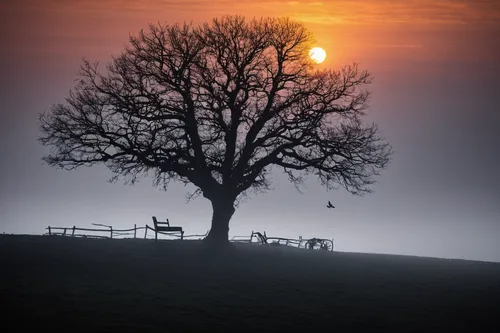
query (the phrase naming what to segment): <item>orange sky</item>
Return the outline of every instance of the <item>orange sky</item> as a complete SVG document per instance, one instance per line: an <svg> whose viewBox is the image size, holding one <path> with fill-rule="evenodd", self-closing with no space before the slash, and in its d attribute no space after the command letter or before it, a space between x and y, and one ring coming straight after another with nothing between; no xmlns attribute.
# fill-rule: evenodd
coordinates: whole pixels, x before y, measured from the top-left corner
<svg viewBox="0 0 500 333"><path fill-rule="evenodd" d="M290 1L254 0L148 0L138 1L116 0L23 0L21 5L18 1L3 1L0 5L2 16L0 38L3 43L7 42L14 46L5 50L12 55L11 59L29 55L42 58L61 59L79 52L83 57L107 59L110 53L117 53L123 46L129 33L134 33L151 22L181 22L185 20L204 21L214 16L226 14L243 14L247 16L283 15L301 20L315 33L319 45L326 49L328 56L325 67L355 61L371 66L397 65L397 61L444 61L448 60L475 61L493 61L498 53L498 43L491 45L491 41L500 31L500 2L493 0L472 1L468 0L437 1L433 0L418 0L394 1L388 0Z"/></svg>

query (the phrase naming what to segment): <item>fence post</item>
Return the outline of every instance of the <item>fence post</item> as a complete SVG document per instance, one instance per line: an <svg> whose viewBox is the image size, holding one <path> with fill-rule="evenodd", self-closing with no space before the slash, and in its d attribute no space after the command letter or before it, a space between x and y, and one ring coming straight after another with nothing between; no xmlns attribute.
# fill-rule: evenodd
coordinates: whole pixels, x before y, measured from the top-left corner
<svg viewBox="0 0 500 333"><path fill-rule="evenodd" d="M137 230L136 224L134 224L134 240L136 238L136 234Z"/></svg>
<svg viewBox="0 0 500 333"><path fill-rule="evenodd" d="M67 229L68 228L64 228L63 235L64 237L66 235Z"/></svg>
<svg viewBox="0 0 500 333"><path fill-rule="evenodd" d="M52 227L48 226L48 231L50 237L51 234L51 228Z"/></svg>
<svg viewBox="0 0 500 333"><path fill-rule="evenodd" d="M113 229L111 225L110 227L110 237L112 240L113 236Z"/></svg>
<svg viewBox="0 0 500 333"><path fill-rule="evenodd" d="M253 233L255 232L252 231L250 238L249 243L252 243Z"/></svg>
<svg viewBox="0 0 500 333"><path fill-rule="evenodd" d="M72 238L74 236L76 228L76 226L73 226L72 231Z"/></svg>
<svg viewBox="0 0 500 333"><path fill-rule="evenodd" d="M148 224L147 226L146 224L145 229L144 239L146 239L148 228Z"/></svg>

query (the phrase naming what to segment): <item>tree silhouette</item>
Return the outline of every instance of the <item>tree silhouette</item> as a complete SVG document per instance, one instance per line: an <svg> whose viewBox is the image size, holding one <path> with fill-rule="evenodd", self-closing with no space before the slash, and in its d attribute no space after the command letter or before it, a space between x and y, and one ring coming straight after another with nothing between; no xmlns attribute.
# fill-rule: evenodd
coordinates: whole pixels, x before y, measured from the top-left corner
<svg viewBox="0 0 500 333"><path fill-rule="evenodd" d="M226 16L201 25L150 25L148 30L131 37L127 48L106 67L106 73L99 72L98 65L84 61L80 71L80 79L63 104L56 104L49 111L40 114L40 142L53 148L44 159L49 165L69 169L103 163L114 173L113 181L123 177L126 183L134 183L139 176L153 176L155 186L165 187L172 180L193 184L199 194L211 201L213 208L212 226L207 239L221 243L228 242L229 222L240 199L251 191L267 191L270 185L268 177L273 166L283 169L292 183L299 184L307 174L314 174L328 190L340 185L353 194L370 192L374 176L389 163L391 146L380 136L376 124L364 124L361 120L370 93L362 88L371 81L370 73L358 70L356 63L337 70L321 69L307 55L314 39L303 25L286 18L268 18L248 20L240 16Z"/></svg>

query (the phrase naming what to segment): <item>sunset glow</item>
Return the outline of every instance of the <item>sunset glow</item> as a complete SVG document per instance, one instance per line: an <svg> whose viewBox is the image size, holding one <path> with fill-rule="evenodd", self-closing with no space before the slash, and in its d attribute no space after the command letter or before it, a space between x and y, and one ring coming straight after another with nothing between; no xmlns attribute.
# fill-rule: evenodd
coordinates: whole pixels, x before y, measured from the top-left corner
<svg viewBox="0 0 500 333"><path fill-rule="evenodd" d="M264 195L254 195L238 209L230 229L231 235L247 235L253 230L266 231L268 235L287 237L335 237L337 249L348 251L411 254L499 261L500 207L498 168L500 162L497 91L500 84L500 0L423 0L415 1L373 0L290 1L270 0L243 1L229 0L137 0L89 0L59 1L25 0L20 1L0 1L0 42L5 46L0 55L0 98L2 105L0 124L3 176L0 198L0 232L42 234L48 225L90 226L91 222L110 224L116 229L149 223L154 213L184 226L188 234L204 234L208 229L212 208L202 196L186 205L184 194L193 190L176 183L166 192L158 192L147 179L134 187L108 184L109 170L103 167L62 174L41 164L40 158L48 152L38 142L38 114L64 98L73 86L83 59L98 63L103 74L107 64L124 50L131 35L136 36L151 23L172 24L188 22L198 25L224 15L240 14L248 18L286 17L303 23L314 39L300 51L320 63L313 70L337 70L354 62L375 77L367 89L370 94L367 117L381 127L396 151L391 167L381 176L372 193L363 198L353 197L340 190L326 193L311 173L299 193L277 169L272 173L274 190ZM319 46L325 51L321 59L312 48ZM327 199L336 205L336 210L325 209ZM140 205L131 205L138 198L142 199Z"/></svg>

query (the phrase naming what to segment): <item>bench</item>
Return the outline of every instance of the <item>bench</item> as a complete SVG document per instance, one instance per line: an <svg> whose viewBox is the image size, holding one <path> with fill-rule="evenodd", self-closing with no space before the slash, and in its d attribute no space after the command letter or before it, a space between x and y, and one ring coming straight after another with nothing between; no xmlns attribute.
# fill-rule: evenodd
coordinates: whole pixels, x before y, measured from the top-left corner
<svg viewBox="0 0 500 333"><path fill-rule="evenodd" d="M155 240L157 240L158 236L158 232L180 232L181 234L181 240L183 240L184 231L183 231L182 227L178 226L170 226L169 221L167 218L166 222L161 222L157 220L155 216L151 218L153 219L155 234Z"/></svg>

